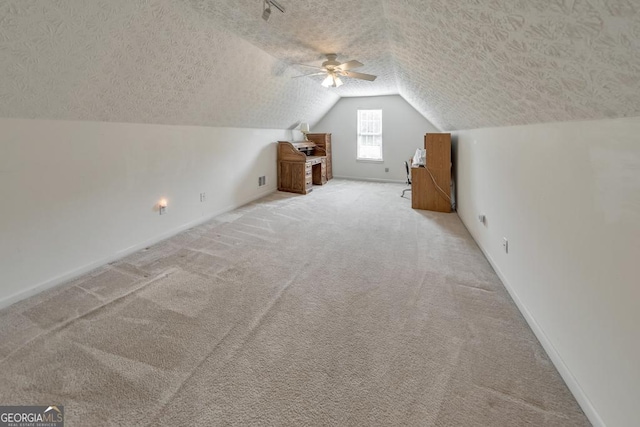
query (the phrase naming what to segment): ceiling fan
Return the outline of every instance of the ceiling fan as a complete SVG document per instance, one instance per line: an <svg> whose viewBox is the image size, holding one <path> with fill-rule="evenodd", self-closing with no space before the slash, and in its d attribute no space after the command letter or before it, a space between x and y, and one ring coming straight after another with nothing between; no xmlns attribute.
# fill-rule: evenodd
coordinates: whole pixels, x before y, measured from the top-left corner
<svg viewBox="0 0 640 427"><path fill-rule="evenodd" d="M377 76L357 72L349 71L349 70L363 66L363 64L357 60L353 60L343 63L336 61L337 55L332 53L333 54L326 54L327 60L322 63L320 67L303 64L296 64L299 65L323 70L319 72L293 77L293 78L321 75L327 75L322 84L323 87L340 87L343 83L340 77L348 77L370 81L374 81Z"/></svg>

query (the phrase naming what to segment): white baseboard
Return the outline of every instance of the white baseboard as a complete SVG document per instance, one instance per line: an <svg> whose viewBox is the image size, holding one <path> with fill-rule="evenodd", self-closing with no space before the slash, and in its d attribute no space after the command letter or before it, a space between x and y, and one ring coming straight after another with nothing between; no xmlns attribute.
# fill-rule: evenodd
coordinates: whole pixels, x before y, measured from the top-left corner
<svg viewBox="0 0 640 427"><path fill-rule="evenodd" d="M537 338L578 403L585 414L594 427L606 427L604 422L597 412L587 395L546 334L510 284L493 259L472 234L460 215L458 215L463 224L474 240L496 273Z"/></svg>
<svg viewBox="0 0 640 427"><path fill-rule="evenodd" d="M360 177L344 176L340 176L334 175L334 178L352 180L362 181L377 182L394 183L398 183L402 184L407 182L406 181L400 180L391 180L387 179L369 178Z"/></svg>
<svg viewBox="0 0 640 427"><path fill-rule="evenodd" d="M278 190L274 186L249 198L232 205L223 208L205 216L201 217L147 240L118 251L108 256L92 261L92 262L45 281L26 289L22 290L7 297L0 299L0 309L7 307L17 302L39 293L43 291L57 286L74 279L95 269L120 259L126 256L171 237L183 231L206 222L217 216L238 208L252 202Z"/></svg>

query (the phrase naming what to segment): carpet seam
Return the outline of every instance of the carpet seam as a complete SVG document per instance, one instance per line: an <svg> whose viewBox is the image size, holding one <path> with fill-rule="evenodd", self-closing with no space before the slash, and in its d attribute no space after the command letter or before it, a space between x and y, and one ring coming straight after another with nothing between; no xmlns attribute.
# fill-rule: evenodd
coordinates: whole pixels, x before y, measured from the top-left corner
<svg viewBox="0 0 640 427"><path fill-rule="evenodd" d="M251 327L247 330L245 335L238 345L224 361L223 365L234 357L244 346L262 324L263 319L268 315L281 299L284 293L288 290L300 273L302 269L298 269L285 286L281 288L270 305L261 313ZM163 401L156 412L160 414L173 398L181 391L188 380L192 378L196 371L211 357L227 338L238 324L230 329L202 359L197 365L192 368L190 372L172 393ZM145 425L151 426L157 418L157 415ZM217 372L219 367L215 372Z"/></svg>
<svg viewBox="0 0 640 427"><path fill-rule="evenodd" d="M71 324L98 311L103 309L108 306L118 303L125 298L140 291L158 280L166 278L177 269L170 269L158 275L149 281L134 289L112 300L101 300L105 302L97 306L82 314L67 320L51 328L43 330L42 332L25 342L6 356L0 361L0 365L2 364L22 349L43 336L48 335L53 332L61 331Z"/></svg>

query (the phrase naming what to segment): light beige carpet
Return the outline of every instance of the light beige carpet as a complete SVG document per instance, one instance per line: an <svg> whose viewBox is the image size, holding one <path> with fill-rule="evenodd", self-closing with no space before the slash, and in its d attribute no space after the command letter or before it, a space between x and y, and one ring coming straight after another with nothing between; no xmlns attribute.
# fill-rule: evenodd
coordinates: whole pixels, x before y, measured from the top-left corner
<svg viewBox="0 0 640 427"><path fill-rule="evenodd" d="M306 196L277 193L63 285L0 311L0 404L64 404L67 426L216 425L365 426L581 426L590 425L498 279L455 213L449 214L411 210L409 200L399 197L404 185L334 180Z"/></svg>

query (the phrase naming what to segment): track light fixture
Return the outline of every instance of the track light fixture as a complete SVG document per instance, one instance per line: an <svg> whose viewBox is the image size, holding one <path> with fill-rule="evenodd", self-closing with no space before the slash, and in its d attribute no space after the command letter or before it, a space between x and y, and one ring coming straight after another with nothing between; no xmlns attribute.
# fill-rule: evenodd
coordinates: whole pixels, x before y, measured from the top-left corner
<svg viewBox="0 0 640 427"><path fill-rule="evenodd" d="M264 0L263 3L263 10L262 19L266 21L268 21L270 17L271 13L271 6L273 6L280 11L280 12L285 13L285 8L281 5L275 0Z"/></svg>

